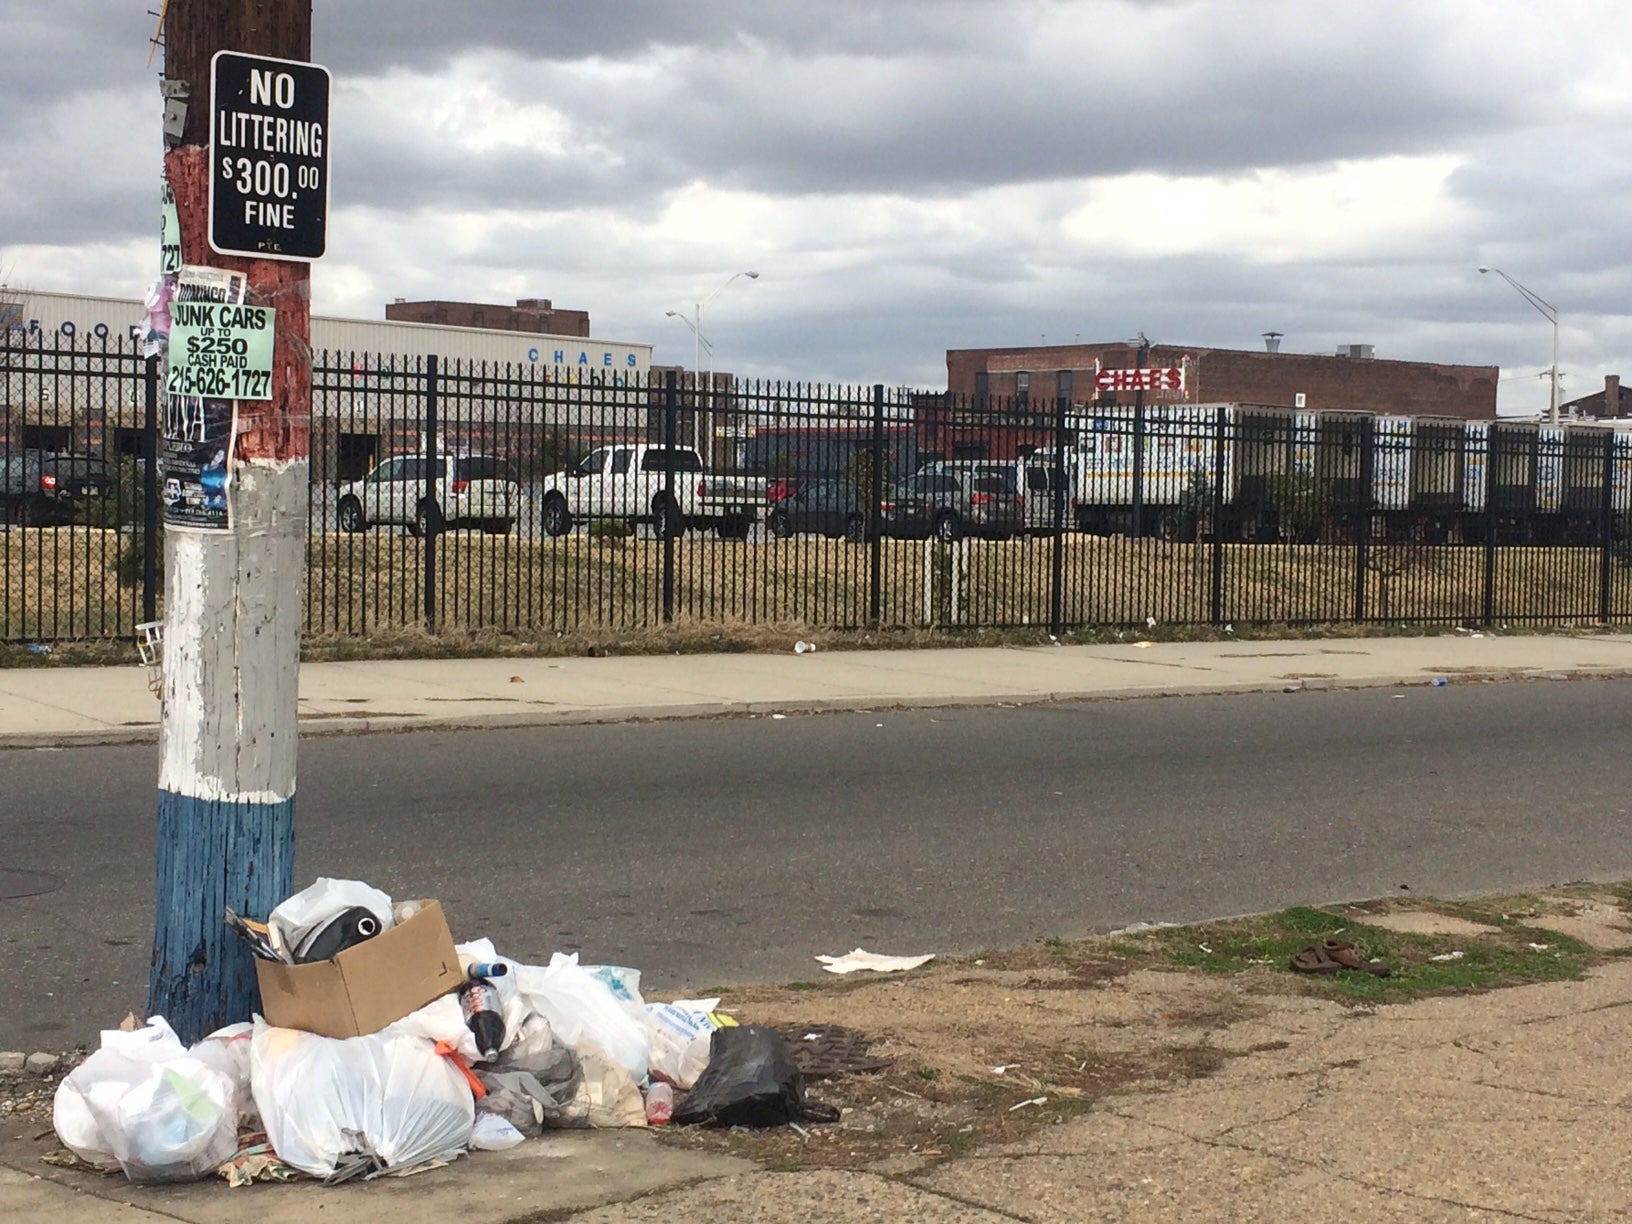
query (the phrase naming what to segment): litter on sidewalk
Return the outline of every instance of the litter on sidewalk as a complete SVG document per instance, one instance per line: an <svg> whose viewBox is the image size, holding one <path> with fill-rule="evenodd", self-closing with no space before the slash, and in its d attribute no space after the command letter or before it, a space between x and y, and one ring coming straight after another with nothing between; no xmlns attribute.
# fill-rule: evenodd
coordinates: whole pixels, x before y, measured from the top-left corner
<svg viewBox="0 0 1632 1224"><path fill-rule="evenodd" d="M842 956L818 955L814 958L823 965L826 971L840 975L863 970L883 973L904 971L916 968L934 959L933 954L913 956L890 956L873 953L857 948Z"/></svg>
<svg viewBox="0 0 1632 1224"><path fill-rule="evenodd" d="M186 1048L162 1015L101 1033L101 1046L59 1084L52 1111L56 1136L80 1160L145 1185L220 1175L233 1187L308 1175L333 1184L434 1168L470 1151L503 1151L553 1128L640 1127L670 1123L760 1127L838 1120L838 1111L806 1098L804 1075L783 1033L735 1023L715 998L646 1003L635 968L580 964L577 955L555 954L547 965L529 965L505 956L486 938L456 945L435 899L399 902L361 882L323 878L275 907L264 921L227 910L223 920L254 954L262 1012Z"/></svg>

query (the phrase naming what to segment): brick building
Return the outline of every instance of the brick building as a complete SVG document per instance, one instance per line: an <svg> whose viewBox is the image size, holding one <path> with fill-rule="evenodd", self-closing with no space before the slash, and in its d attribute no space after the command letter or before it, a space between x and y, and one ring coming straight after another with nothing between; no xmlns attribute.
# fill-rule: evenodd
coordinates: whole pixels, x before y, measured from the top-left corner
<svg viewBox="0 0 1632 1224"><path fill-rule="evenodd" d="M518 299L514 307L505 305L433 300L410 302L400 298L386 307L386 320L585 338L591 336L589 312L554 308L550 299Z"/></svg>
<svg viewBox="0 0 1632 1224"><path fill-rule="evenodd" d="M1146 392L1146 403L1244 403L1392 414L1494 419L1499 368L1375 359L1369 345L1353 345L1338 356L1158 344L1150 347L1146 366L1185 368L1185 390ZM947 386L952 399L1036 408L1050 406L1058 396L1080 406L1095 402L1095 368L1126 369L1137 365L1137 346L1125 342L1036 347L947 350ZM1119 392L1122 402L1131 402L1131 392Z"/></svg>
<svg viewBox="0 0 1632 1224"><path fill-rule="evenodd" d="M1592 419L1625 418L1632 417L1632 388L1623 388L1619 375L1606 375L1604 390L1563 404L1559 409L1564 417L1582 417Z"/></svg>

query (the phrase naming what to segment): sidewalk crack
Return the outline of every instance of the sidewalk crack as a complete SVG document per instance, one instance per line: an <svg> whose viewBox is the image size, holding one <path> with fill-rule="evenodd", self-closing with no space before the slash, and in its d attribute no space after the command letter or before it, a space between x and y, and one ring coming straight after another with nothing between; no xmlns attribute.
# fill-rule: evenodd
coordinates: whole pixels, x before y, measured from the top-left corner
<svg viewBox="0 0 1632 1224"><path fill-rule="evenodd" d="M1397 1195L1414 1201L1452 1207L1467 1211L1485 1212L1511 1219L1529 1221L1535 1224L1553 1224L1550 1219L1493 1205L1471 1203L1441 1195L1414 1191L1409 1188L1381 1183L1333 1168L1330 1164L1285 1153L1270 1151L1251 1144L1239 1142L1222 1142L1215 1138L1195 1136L1163 1123L1133 1117L1111 1110L1117 1116L1167 1131L1206 1147L1246 1153L1307 1168L1328 1177L1381 1193Z"/></svg>

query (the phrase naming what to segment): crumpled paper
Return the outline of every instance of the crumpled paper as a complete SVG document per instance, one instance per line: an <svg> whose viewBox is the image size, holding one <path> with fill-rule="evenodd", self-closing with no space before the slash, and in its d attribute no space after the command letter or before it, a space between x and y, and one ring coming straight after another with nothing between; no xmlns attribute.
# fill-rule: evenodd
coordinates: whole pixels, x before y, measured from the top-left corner
<svg viewBox="0 0 1632 1224"><path fill-rule="evenodd" d="M876 954L857 948L842 956L817 955L814 959L823 964L825 971L841 975L861 970L867 970L883 973L904 971L918 967L933 959L933 954L914 956L891 956Z"/></svg>
<svg viewBox="0 0 1632 1224"><path fill-rule="evenodd" d="M297 1174L295 1170L280 1160L263 1134L253 1134L242 1140L240 1149L234 1156L220 1165L215 1172L235 1188L251 1185L256 1181L287 1181Z"/></svg>

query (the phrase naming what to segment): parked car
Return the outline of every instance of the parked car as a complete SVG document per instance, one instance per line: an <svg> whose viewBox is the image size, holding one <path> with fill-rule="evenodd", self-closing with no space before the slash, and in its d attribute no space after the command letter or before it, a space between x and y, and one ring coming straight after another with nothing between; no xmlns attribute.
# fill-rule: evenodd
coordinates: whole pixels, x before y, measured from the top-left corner
<svg viewBox="0 0 1632 1224"><path fill-rule="evenodd" d="M662 536L678 536L688 529L715 529L722 538L745 539L767 498L766 478L706 472L696 449L628 443L597 448L572 468L550 475L541 485L541 522L549 536L565 535L576 523L604 519L654 523Z"/></svg>
<svg viewBox="0 0 1632 1224"><path fill-rule="evenodd" d="M927 532L945 542L954 542L968 535L1003 540L1025 530L1022 501L1013 465L1000 465L986 472L948 467L933 473L921 473L901 482L896 488L897 501L919 503L927 507Z"/></svg>
<svg viewBox="0 0 1632 1224"><path fill-rule="evenodd" d="M824 480L806 484L792 495L779 499L768 515L767 526L775 538L787 538L797 533L813 532L832 538L842 536L855 542L864 541L867 524L867 505L852 481Z"/></svg>
<svg viewBox="0 0 1632 1224"><path fill-rule="evenodd" d="M113 495L117 487L116 475L107 463L94 457L58 454L28 449L0 459L0 519L22 525L72 524L92 504Z"/></svg>
<svg viewBox="0 0 1632 1224"><path fill-rule="evenodd" d="M411 535L421 536L445 526L477 526L492 534L508 534L514 526L521 497L521 485L504 460L488 454L439 454L436 461L442 472L435 478L433 497L426 496L429 457L415 453L385 459L362 479L340 486L336 520L342 531L358 532L375 525L394 524L405 526Z"/></svg>
<svg viewBox="0 0 1632 1224"><path fill-rule="evenodd" d="M40 449L23 449L0 454L0 522L11 523L22 521L22 503L37 490L40 462L51 453Z"/></svg>

